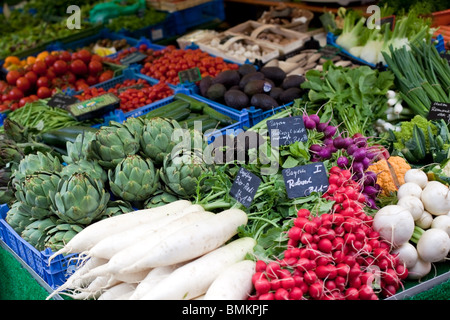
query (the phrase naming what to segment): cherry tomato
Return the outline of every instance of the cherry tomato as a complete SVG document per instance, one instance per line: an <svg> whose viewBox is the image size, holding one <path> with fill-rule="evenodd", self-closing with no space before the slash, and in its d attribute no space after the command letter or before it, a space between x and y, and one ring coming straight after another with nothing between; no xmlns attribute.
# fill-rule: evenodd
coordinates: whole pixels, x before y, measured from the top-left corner
<svg viewBox="0 0 450 320"><path fill-rule="evenodd" d="M16 87L14 87L9 91L8 96L10 100L15 101L20 100L24 95L22 91Z"/></svg>
<svg viewBox="0 0 450 320"><path fill-rule="evenodd" d="M35 72L33 71L29 71L24 75L25 77L26 78L27 78L30 83L30 85L35 85L37 81L38 78Z"/></svg>
<svg viewBox="0 0 450 320"><path fill-rule="evenodd" d="M70 64L70 68L72 72L76 75L83 75L87 73L88 72L88 68L86 64L80 59L79 59L72 61L72 63Z"/></svg>
<svg viewBox="0 0 450 320"><path fill-rule="evenodd" d="M72 54L71 56L70 52L66 51L60 51L59 54L58 59L62 60L66 62L68 62L72 60Z"/></svg>
<svg viewBox="0 0 450 320"><path fill-rule="evenodd" d="M51 91L48 87L40 87L37 91L37 95L40 99L44 99L50 97L52 92Z"/></svg>
<svg viewBox="0 0 450 320"><path fill-rule="evenodd" d="M53 66L53 65L58 59L58 57L54 55L49 55L44 58L44 62L46 63L47 67L49 67Z"/></svg>
<svg viewBox="0 0 450 320"><path fill-rule="evenodd" d="M88 66L89 68L89 73L92 75L96 75L100 73L103 69L103 66L101 62L96 60L94 60L90 62Z"/></svg>
<svg viewBox="0 0 450 320"><path fill-rule="evenodd" d="M68 70L68 66L66 62L63 60L56 60L53 65L55 73L58 75L62 75Z"/></svg>
<svg viewBox="0 0 450 320"><path fill-rule="evenodd" d="M9 71L6 76L6 81L7 79L8 84L13 85L15 85L18 78L19 79L21 77L21 73L20 72L16 70L11 70L13 71Z"/></svg>
<svg viewBox="0 0 450 320"><path fill-rule="evenodd" d="M90 61L92 56L91 52L85 49L82 49L77 52L78 58L79 59L83 61L86 65L89 64Z"/></svg>
<svg viewBox="0 0 450 320"><path fill-rule="evenodd" d="M101 82L103 82L109 80L113 78L113 72L110 70L103 72L99 77L98 81Z"/></svg>
<svg viewBox="0 0 450 320"><path fill-rule="evenodd" d="M19 106L22 107L26 104L32 102L33 100L29 97L24 97L20 99L19 102Z"/></svg>
<svg viewBox="0 0 450 320"><path fill-rule="evenodd" d="M23 77L18 78L16 82L16 87L24 93L25 93L30 89L31 85L29 81L26 77L22 76Z"/></svg>
<svg viewBox="0 0 450 320"><path fill-rule="evenodd" d="M45 75L47 71L47 66L45 62L41 60L37 60L33 65L32 70L33 71L38 75Z"/></svg>
<svg viewBox="0 0 450 320"><path fill-rule="evenodd" d="M48 80L50 79L45 76L43 76L38 78L36 84L38 88L43 87L49 87L50 81Z"/></svg>
<svg viewBox="0 0 450 320"><path fill-rule="evenodd" d="M0 104L0 112L7 111L9 109L7 105L5 104Z"/></svg>

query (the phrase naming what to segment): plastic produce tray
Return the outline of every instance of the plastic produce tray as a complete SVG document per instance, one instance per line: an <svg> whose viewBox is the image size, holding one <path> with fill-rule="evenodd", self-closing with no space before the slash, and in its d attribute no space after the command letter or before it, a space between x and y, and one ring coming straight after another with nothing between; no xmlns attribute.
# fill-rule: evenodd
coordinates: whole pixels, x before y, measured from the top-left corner
<svg viewBox="0 0 450 320"><path fill-rule="evenodd" d="M63 284L75 267L76 260L70 260L78 255L77 254L59 255L48 264L48 259L53 253L49 247L42 251L39 251L22 238L5 220L9 207L5 203L0 206L0 236L2 241L19 257L44 281L53 289L55 289Z"/></svg>
<svg viewBox="0 0 450 320"><path fill-rule="evenodd" d="M176 28L177 34L183 34L190 29L217 19L221 21L225 20L225 15L224 0L213 0L182 10L176 11L172 13L174 19L176 23Z"/></svg>
<svg viewBox="0 0 450 320"><path fill-rule="evenodd" d="M250 120L248 111L246 110L239 111L228 107L205 98L199 95L191 93L192 94L186 93L186 94L195 99L199 101L207 104L214 109L236 121L235 123L226 127L217 130L208 134L208 143L211 143L218 136L226 134L237 134L245 130L250 127ZM160 100L153 103L129 112L125 113L125 118L137 117L142 116L153 110L157 109L174 101L174 96L171 96Z"/></svg>

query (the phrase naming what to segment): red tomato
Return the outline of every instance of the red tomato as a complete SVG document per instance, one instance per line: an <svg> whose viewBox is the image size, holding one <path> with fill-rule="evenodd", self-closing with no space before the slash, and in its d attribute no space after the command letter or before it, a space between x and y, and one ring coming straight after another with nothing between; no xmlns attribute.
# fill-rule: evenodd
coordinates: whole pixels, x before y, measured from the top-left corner
<svg viewBox="0 0 450 320"><path fill-rule="evenodd" d="M53 66L53 65L58 59L58 57L54 55L49 55L44 58L44 62L46 63L47 67L49 67Z"/></svg>
<svg viewBox="0 0 450 320"><path fill-rule="evenodd" d="M89 75L86 80L86 83L90 86L94 85L98 83L98 77L97 77L94 75Z"/></svg>
<svg viewBox="0 0 450 320"><path fill-rule="evenodd" d="M25 93L30 89L31 85L29 81L26 77L22 76L23 77L18 78L16 82L16 84L17 88L21 90L24 94Z"/></svg>
<svg viewBox="0 0 450 320"><path fill-rule="evenodd" d="M38 75L45 75L47 71L47 66L45 62L41 60L38 60L40 61L36 61L33 65L32 70L33 71Z"/></svg>
<svg viewBox="0 0 450 320"><path fill-rule="evenodd" d="M53 80L56 76L56 74L53 68L54 67L50 67L47 71L45 75L49 80L49 81Z"/></svg>
<svg viewBox="0 0 450 320"><path fill-rule="evenodd" d="M49 87L50 82L48 78L44 76L40 77L39 77L36 83L36 84L38 88L41 87Z"/></svg>
<svg viewBox="0 0 450 320"><path fill-rule="evenodd" d="M0 112L7 111L9 109L7 105L5 104L0 104Z"/></svg>
<svg viewBox="0 0 450 320"><path fill-rule="evenodd" d="M96 75L100 73L103 69L103 66L101 62L100 61L92 60L89 64L89 71L91 75Z"/></svg>
<svg viewBox="0 0 450 320"><path fill-rule="evenodd" d="M39 99L39 97L38 96L33 94L34 95L30 95L29 98L32 100L30 101L35 101Z"/></svg>
<svg viewBox="0 0 450 320"><path fill-rule="evenodd" d="M88 72L88 68L86 64L80 59L79 59L72 61L72 63L70 64L70 68L72 72L76 75L83 75L87 73Z"/></svg>
<svg viewBox="0 0 450 320"><path fill-rule="evenodd" d="M90 86L86 83L79 83L81 84L77 84L76 87L76 91L84 91L88 89L89 87Z"/></svg>
<svg viewBox="0 0 450 320"><path fill-rule="evenodd" d="M18 78L22 77L21 76L20 72L16 70L13 70L8 72L6 78L7 82L11 85L15 85Z"/></svg>
<svg viewBox="0 0 450 320"><path fill-rule="evenodd" d="M91 58L91 61L97 61L102 62L103 60L104 59L100 56L96 54L93 54Z"/></svg>
<svg viewBox="0 0 450 320"><path fill-rule="evenodd" d="M27 78L31 85L35 85L37 81L37 78L38 80L36 73L34 71L30 71L25 74L25 78Z"/></svg>
<svg viewBox="0 0 450 320"><path fill-rule="evenodd" d="M43 99L47 98L51 96L51 90L47 87L40 87L37 92L37 96L41 99Z"/></svg>
<svg viewBox="0 0 450 320"><path fill-rule="evenodd" d="M98 81L101 82L103 82L109 80L113 78L113 72L110 70L103 72L100 76Z"/></svg>
<svg viewBox="0 0 450 320"><path fill-rule="evenodd" d="M77 79L74 73L70 71L67 71L63 76L62 78L67 82L71 84L75 84L77 80Z"/></svg>
<svg viewBox="0 0 450 320"><path fill-rule="evenodd" d="M12 103L9 107L10 110L12 111L16 110L20 107L19 104L20 103Z"/></svg>
<svg viewBox="0 0 450 320"><path fill-rule="evenodd" d="M24 96L23 92L19 89L15 87L13 88L12 88L8 94L9 99L14 101L19 100Z"/></svg>
<svg viewBox="0 0 450 320"><path fill-rule="evenodd" d="M33 100L29 97L23 97L23 98L19 100L19 106L22 107L26 104L32 102Z"/></svg>
<svg viewBox="0 0 450 320"><path fill-rule="evenodd" d="M82 49L77 52L78 58L78 59L82 60L85 64L89 64L90 61L92 56L91 52L85 49Z"/></svg>
<svg viewBox="0 0 450 320"><path fill-rule="evenodd" d="M66 62L68 62L72 60L72 55L67 51L60 51L58 58L58 59L62 60Z"/></svg>
<svg viewBox="0 0 450 320"><path fill-rule="evenodd" d="M55 73L58 75L62 75L68 70L68 66L66 62L63 60L56 60L53 65Z"/></svg>

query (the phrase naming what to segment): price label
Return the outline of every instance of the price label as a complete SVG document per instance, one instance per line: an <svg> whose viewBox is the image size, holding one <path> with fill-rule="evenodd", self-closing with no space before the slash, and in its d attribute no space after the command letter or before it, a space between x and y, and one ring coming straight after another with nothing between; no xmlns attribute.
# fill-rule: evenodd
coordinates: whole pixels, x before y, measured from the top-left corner
<svg viewBox="0 0 450 320"><path fill-rule="evenodd" d="M328 189L329 183L328 177L325 166L322 162L316 162L310 164L282 170L282 172L288 197L292 199L300 197L305 197L309 195L313 192L324 192Z"/></svg>
<svg viewBox="0 0 450 320"><path fill-rule="evenodd" d="M308 138L302 116L297 116L293 117L289 117L278 119L271 120L267 121L267 125L271 142L272 144L281 146L284 145L289 145L294 143L298 141L305 142Z"/></svg>
<svg viewBox="0 0 450 320"><path fill-rule="evenodd" d="M230 195L240 203L246 207L250 207L254 197L261 183L261 179L249 171L241 167L238 172L230 190Z"/></svg>
<svg viewBox="0 0 450 320"><path fill-rule="evenodd" d="M75 103L79 102L79 99L75 97L59 93L57 93L51 97L47 104L52 107L63 108L61 109L66 109L66 107Z"/></svg>
<svg viewBox="0 0 450 320"><path fill-rule="evenodd" d="M198 67L194 67L196 68L193 68L181 71L178 73L179 79L181 84L187 84L196 82L201 80L202 79L200 71Z"/></svg>
<svg viewBox="0 0 450 320"><path fill-rule="evenodd" d="M135 52L134 52L121 59L120 60L121 64L125 65L129 65L135 63L137 63L143 60L147 57L147 55L141 52L137 51Z"/></svg>
<svg viewBox="0 0 450 320"><path fill-rule="evenodd" d="M442 119L449 124L450 120L450 105L449 103L439 102L433 102L431 106L430 110L428 114L428 120L438 120Z"/></svg>

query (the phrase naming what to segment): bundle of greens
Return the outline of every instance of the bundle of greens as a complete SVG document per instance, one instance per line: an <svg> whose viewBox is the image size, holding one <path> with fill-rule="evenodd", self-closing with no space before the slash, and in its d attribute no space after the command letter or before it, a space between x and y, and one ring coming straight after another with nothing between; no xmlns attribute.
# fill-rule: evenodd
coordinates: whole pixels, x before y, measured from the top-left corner
<svg viewBox="0 0 450 320"><path fill-rule="evenodd" d="M377 119L386 118L386 111L388 107L386 93L393 87L394 81L394 76L392 72L388 70L384 71L375 70L367 66L362 66L358 68L347 68L335 66L330 60L323 65L323 71L311 70L306 73L306 81L300 86L304 89L309 89L308 94L304 98L304 102L308 104L307 109L321 111L321 118L330 119L336 125L341 125L345 127L341 131L347 131L350 136L359 133L372 137L375 133L373 125Z"/></svg>
<svg viewBox="0 0 450 320"><path fill-rule="evenodd" d="M450 102L450 67L447 61L441 57L433 43L420 41L410 46L410 49L403 47L399 48L389 47L389 53L382 53L395 76L395 84L400 94L402 100L406 102L411 110L416 114L425 117L428 115L432 102Z"/></svg>

